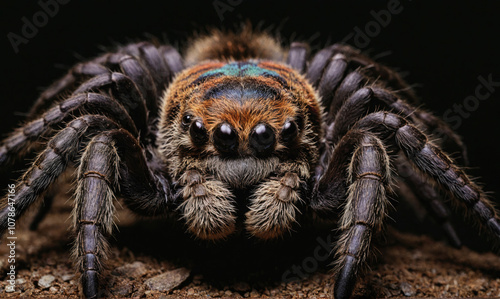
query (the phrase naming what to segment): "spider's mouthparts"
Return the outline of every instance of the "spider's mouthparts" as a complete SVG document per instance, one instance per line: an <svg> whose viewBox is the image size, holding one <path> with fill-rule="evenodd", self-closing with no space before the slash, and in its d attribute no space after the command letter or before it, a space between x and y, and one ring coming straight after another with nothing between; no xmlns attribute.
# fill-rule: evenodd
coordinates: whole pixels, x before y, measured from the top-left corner
<svg viewBox="0 0 500 299"><path fill-rule="evenodd" d="M252 157L244 157L228 159L217 156L209 158L206 162L206 168L208 172L212 174L218 179L237 189L247 187L255 184L261 181L275 171L280 162L277 157L270 157L263 159Z"/></svg>

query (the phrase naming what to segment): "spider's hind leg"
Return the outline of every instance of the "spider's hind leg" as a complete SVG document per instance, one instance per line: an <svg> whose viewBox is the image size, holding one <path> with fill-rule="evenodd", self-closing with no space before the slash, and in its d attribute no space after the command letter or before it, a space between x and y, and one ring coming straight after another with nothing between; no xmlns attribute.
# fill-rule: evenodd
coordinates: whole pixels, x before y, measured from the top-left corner
<svg viewBox="0 0 500 299"><path fill-rule="evenodd" d="M442 198L433 185L420 173L414 170L404 157L399 157L398 161L396 162L397 172L403 179L401 183L406 184L409 189L408 192L411 192L427 211L433 220L439 225L440 225L451 245L457 248L461 247L462 243L454 227L451 222L449 209L445 204Z"/></svg>
<svg viewBox="0 0 500 299"><path fill-rule="evenodd" d="M156 106L156 101L175 74L184 68L182 59L178 52L173 48L169 46L164 46L156 47L152 44L147 42L134 43L121 48L115 53L108 53L97 57L89 61L83 62L76 65L69 70L67 74L47 88L39 97L29 112L29 120L33 119L37 117L56 103L65 95L73 93L76 88L85 81L93 77L109 73L111 69L122 72L127 76L131 78L141 91L148 103L151 102ZM159 83L157 81L153 82L157 78L164 80Z"/></svg>
<svg viewBox="0 0 500 299"><path fill-rule="evenodd" d="M286 61L288 65L295 69L301 73L304 73L306 70L308 52L308 48L307 44L297 42L293 42L295 43L292 43L288 52L287 59Z"/></svg>
<svg viewBox="0 0 500 299"><path fill-rule="evenodd" d="M308 65L306 76L314 87L316 87L328 114L327 119L328 123L342 115L339 109L352 94L364 87L366 83L370 84L383 82L384 94L380 94L385 101L395 101L399 98L413 104L419 102L413 90L401 77L397 72L371 59L350 46L340 44L336 44L317 52ZM412 119L425 127L425 131L429 133L433 132L443 136L445 148L450 152L460 152L463 164L467 165L467 150L459 136L444 122L430 113L425 111L409 107ZM294 43L290 50L288 63L297 69L303 68L301 63L305 56L305 48L298 43ZM400 106L408 106L407 104L393 103ZM389 88L393 92L388 92ZM363 115L368 111L365 110Z"/></svg>
<svg viewBox="0 0 500 299"><path fill-rule="evenodd" d="M326 98L326 102L330 102L339 83L346 74L355 69L364 69L369 77L380 81L387 82L388 87L395 91L404 98L408 99L412 102L417 102L413 89L403 80L399 74L390 68L376 62L357 50L347 45L339 44L335 44L317 52L310 62L307 72L307 77L314 86L317 87L321 97Z"/></svg>

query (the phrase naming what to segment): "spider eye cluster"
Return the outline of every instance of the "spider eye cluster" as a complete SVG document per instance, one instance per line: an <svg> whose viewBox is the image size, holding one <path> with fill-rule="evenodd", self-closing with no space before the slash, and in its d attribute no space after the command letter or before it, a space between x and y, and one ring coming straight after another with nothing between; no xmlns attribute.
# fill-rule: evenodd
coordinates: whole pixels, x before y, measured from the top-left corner
<svg viewBox="0 0 500 299"><path fill-rule="evenodd" d="M259 123L252 129L248 139L249 145L257 154L268 154L272 152L278 139L283 143L288 145L294 142L298 136L299 130L297 123L293 120L286 120L279 133L270 125L266 123ZM238 151L239 143L239 138L238 133L235 128L226 122L222 122L213 129L212 139L214 147L222 154L233 154ZM205 145L209 141L210 136L201 119L198 119L189 114L187 114L182 117L181 123L184 130L189 133L190 138L194 145L199 146Z"/></svg>

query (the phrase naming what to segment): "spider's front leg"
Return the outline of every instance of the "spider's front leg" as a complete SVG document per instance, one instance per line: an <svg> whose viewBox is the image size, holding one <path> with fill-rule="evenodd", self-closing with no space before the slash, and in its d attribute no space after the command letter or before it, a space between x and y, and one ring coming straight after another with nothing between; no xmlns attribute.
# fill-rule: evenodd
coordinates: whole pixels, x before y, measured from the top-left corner
<svg viewBox="0 0 500 299"><path fill-rule="evenodd" d="M340 223L340 235L335 250L335 265L337 276L334 289L335 299L350 298L355 286L357 277L369 254L372 237L381 230L388 206L387 193L390 189L390 161L384 146L380 140L372 134L361 131L350 131L339 143L334 151L326 170L314 187L312 208L320 212L317 215L335 217L335 211L341 210ZM327 210L330 206L330 216Z"/></svg>
<svg viewBox="0 0 500 299"><path fill-rule="evenodd" d="M305 194L305 183L309 178L309 168L305 165L298 163L283 163L277 176L269 178L258 186L256 190L250 198L249 210L246 214L246 228L251 234L261 239L269 239L279 237L290 231L293 225L298 221L298 217L300 213L300 207L304 202L302 198Z"/></svg>
<svg viewBox="0 0 500 299"><path fill-rule="evenodd" d="M126 197L125 204L137 213L151 215L160 214L167 211L171 200L170 193L163 190L161 179L154 174L148 166L137 140L125 130L119 129L102 133L93 138L83 153L78 171L78 179L73 216L73 225L76 235L76 241L74 245L73 257L81 274L81 285L86 298L96 298L99 294L101 277L107 257L108 245L107 238L111 235L113 228L114 207L113 202L117 193Z"/></svg>
<svg viewBox="0 0 500 299"><path fill-rule="evenodd" d="M199 238L204 239L215 240L225 238L235 230L236 216L236 209L234 205L234 196L226 184L213 178L202 175L203 173L195 168L191 168L183 173L180 178L179 182L182 187L182 193L183 201L179 207L189 231Z"/></svg>

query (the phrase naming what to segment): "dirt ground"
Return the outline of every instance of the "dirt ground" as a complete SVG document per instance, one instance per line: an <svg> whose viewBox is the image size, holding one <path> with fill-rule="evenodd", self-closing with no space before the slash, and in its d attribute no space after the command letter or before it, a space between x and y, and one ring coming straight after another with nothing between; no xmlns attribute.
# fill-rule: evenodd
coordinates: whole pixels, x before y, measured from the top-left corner
<svg viewBox="0 0 500 299"><path fill-rule="evenodd" d="M331 291L332 281L324 256L324 245L329 236L317 237L308 235L299 242L286 242L282 245L266 244L230 244L223 248L216 244L200 246L197 242L178 233L170 233L157 222L136 220L126 212L120 212L117 233L111 243L111 252L108 262L108 270L104 281L107 286L103 296L111 298L189 298L193 297L260 298L328 298ZM385 242L378 246L377 260L371 263L371 269L359 280L354 298L401 298L416 297L455 298L459 297L500 298L500 257L491 253L478 253L467 248L455 249L428 237L408 234L389 228ZM70 203L66 200L58 200L47 217L35 232L25 228L28 219L16 224L15 263L8 263L8 241L4 238L0 247L0 298L79 298L78 281L70 261L71 237L68 231L70 226ZM16 277L13 293L7 287L9 278L7 274L11 265L15 265Z"/></svg>

